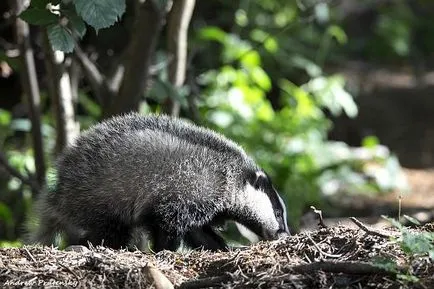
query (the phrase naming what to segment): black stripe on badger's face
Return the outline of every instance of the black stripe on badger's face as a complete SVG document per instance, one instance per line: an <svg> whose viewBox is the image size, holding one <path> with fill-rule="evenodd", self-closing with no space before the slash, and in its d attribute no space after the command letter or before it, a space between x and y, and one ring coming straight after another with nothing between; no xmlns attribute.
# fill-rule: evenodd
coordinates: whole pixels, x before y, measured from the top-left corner
<svg viewBox="0 0 434 289"><path fill-rule="evenodd" d="M253 174L251 173L247 179L247 186L252 201L257 199L260 203L253 203L250 205L254 208L257 219L263 226L261 229L263 238L268 239L276 239L282 236L286 236L290 234L287 223L287 216L286 207L282 199L274 188L268 175L260 169ZM256 196L251 196L256 194Z"/></svg>

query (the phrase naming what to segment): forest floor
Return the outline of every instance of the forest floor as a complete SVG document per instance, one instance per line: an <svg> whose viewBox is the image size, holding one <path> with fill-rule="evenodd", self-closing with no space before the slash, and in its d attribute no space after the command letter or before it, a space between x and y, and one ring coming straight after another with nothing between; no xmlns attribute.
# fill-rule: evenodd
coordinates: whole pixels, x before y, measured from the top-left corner
<svg viewBox="0 0 434 289"><path fill-rule="evenodd" d="M90 248L79 247L80 250L62 251L48 247L31 247L0 249L0 288L39 288L43 287L96 288L155 288L159 289L174 288L338 288L434 288L434 264L428 256L424 255L409 257L393 239L403 237L402 232L395 229L379 230L361 226L357 229L341 226L322 228L309 232L304 232L285 239L269 242L260 242L251 246L223 252L192 251L181 253L165 251L155 254L136 252L116 251L102 247ZM412 228L409 236L419 232L434 232L434 224L428 224L416 230ZM410 281L418 280L415 284Z"/></svg>
<svg viewBox="0 0 434 289"><path fill-rule="evenodd" d="M434 171L406 169L406 173L413 192L402 197L402 214L408 214L419 219L428 218L420 221L428 223L421 227L413 227L401 232L379 216L388 215L395 218L398 214L397 194L373 198L357 199L353 197L346 209L348 215L356 215L359 219L341 218L331 218L323 220L323 224L318 225L318 215L311 212L310 225L305 227L301 232L288 238L271 242L261 242L250 246L217 253L196 250L180 253L164 251L157 254L144 253L139 251L117 251L102 247L90 248L79 247L74 250L60 250L48 247L32 247L0 249L0 288L40 288L45 287L68 288L155 288L159 289L180 288L373 288L434 288L434 260L425 254L410 254L408 250L418 250L420 240L415 236L426 233L434 233Z"/></svg>

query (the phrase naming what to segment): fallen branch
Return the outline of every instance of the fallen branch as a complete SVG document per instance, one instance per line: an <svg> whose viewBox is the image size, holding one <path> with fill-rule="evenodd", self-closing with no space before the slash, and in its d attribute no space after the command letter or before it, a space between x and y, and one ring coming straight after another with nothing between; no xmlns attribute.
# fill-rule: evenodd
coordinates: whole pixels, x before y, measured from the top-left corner
<svg viewBox="0 0 434 289"><path fill-rule="evenodd" d="M396 237L400 234L394 233L390 233L383 231L377 230L373 228L370 228L354 217L350 217L349 219L361 229L367 233L372 235L384 238Z"/></svg>
<svg viewBox="0 0 434 289"><path fill-rule="evenodd" d="M179 289L189 289L206 288L220 286L221 288L222 283L224 283L230 280L230 276L228 275L224 275L222 276L210 277L189 281L182 283L179 287Z"/></svg>
<svg viewBox="0 0 434 289"><path fill-rule="evenodd" d="M316 271L320 271L332 273L342 273L356 275L366 275L377 274L390 275L394 273L381 268L377 267L370 263L365 262L349 261L339 262L341 261L321 261L311 263L298 265L286 268L282 268L284 273L291 273L295 272L300 274L311 273ZM220 286L224 283L231 280L230 275L222 275L224 276L209 277L185 282L180 285L179 289L189 289L206 288Z"/></svg>
<svg viewBox="0 0 434 289"><path fill-rule="evenodd" d="M322 271L332 273L341 273L359 275L382 274L388 275L393 273L385 270L379 267L375 266L370 263L365 262L349 261L320 261L311 263L298 265L290 267L284 271L291 271L303 274L304 273L310 273L316 271Z"/></svg>

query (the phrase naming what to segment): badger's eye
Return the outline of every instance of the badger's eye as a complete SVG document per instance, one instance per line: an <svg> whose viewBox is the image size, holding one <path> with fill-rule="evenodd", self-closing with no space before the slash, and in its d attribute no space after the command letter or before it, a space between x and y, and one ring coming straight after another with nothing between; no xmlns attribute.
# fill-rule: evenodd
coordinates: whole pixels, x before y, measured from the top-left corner
<svg viewBox="0 0 434 289"><path fill-rule="evenodd" d="M275 211L276 218L281 219L282 217L282 212L280 211Z"/></svg>

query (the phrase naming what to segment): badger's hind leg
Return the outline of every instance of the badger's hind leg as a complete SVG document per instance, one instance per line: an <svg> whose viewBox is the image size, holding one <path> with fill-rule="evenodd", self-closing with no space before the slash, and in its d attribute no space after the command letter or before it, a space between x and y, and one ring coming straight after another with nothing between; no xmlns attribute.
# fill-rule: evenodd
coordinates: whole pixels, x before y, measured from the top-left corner
<svg viewBox="0 0 434 289"><path fill-rule="evenodd" d="M79 236L79 230L74 227L63 218L61 216L56 210L46 207L45 209L37 211L39 212L37 217L32 215L27 218L25 226L24 243L29 244L36 245L36 244L48 246L55 245L53 246L61 247L67 243L69 238L75 238Z"/></svg>
<svg viewBox="0 0 434 289"><path fill-rule="evenodd" d="M186 245L194 249L202 248L206 250L217 251L217 250L226 251L228 250L228 246L223 238L217 233L214 230L211 225L206 225L200 228L195 229L187 233L184 238Z"/></svg>
<svg viewBox="0 0 434 289"><path fill-rule="evenodd" d="M26 239L26 243L33 244L37 244L49 246L55 244L56 235L61 231L61 225L58 219L52 216L46 215L42 215L37 228L36 231L30 232L27 235Z"/></svg>

